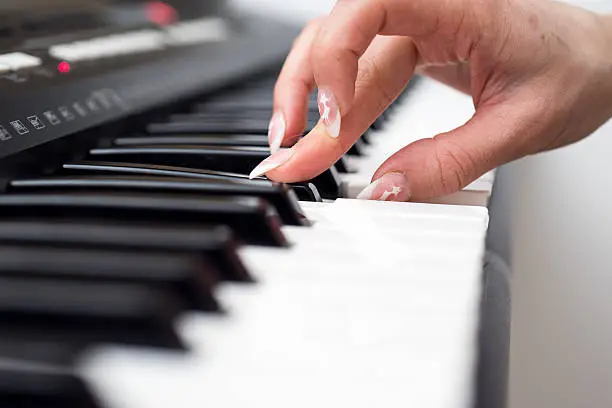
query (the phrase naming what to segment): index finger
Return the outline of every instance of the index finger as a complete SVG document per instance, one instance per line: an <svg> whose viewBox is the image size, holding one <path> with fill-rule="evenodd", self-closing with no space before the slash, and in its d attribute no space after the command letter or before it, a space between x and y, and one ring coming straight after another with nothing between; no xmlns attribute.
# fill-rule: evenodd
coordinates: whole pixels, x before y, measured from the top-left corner
<svg viewBox="0 0 612 408"><path fill-rule="evenodd" d="M307 135L298 142L282 159L273 166L264 168L268 177L275 180L289 182L307 180L316 176L334 164L367 129L371 124L395 99L404 88L413 73L416 62L416 51L413 41L406 37L377 37L361 60L357 83L355 106L343 120L342 129L338 137L331 137L322 121Z"/></svg>
<svg viewBox="0 0 612 408"><path fill-rule="evenodd" d="M447 37L448 41L442 41L440 47L428 52L427 57L441 63L445 63L464 58L463 54L471 49L469 41L459 44L456 37L460 29L468 29L472 26L474 5L466 0L447 1L443 0L339 0L329 16L322 24L312 46L311 65L317 85L324 92L325 98L337 101L337 108L341 113L340 117L348 114L353 105L359 60L373 40L378 34L408 36L416 39L429 37L433 35Z"/></svg>

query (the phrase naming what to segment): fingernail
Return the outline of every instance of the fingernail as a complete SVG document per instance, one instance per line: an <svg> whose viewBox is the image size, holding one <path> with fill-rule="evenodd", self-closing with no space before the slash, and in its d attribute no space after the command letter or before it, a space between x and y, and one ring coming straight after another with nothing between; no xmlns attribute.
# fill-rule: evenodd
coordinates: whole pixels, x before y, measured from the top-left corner
<svg viewBox="0 0 612 408"><path fill-rule="evenodd" d="M319 91L318 98L318 103L319 111L327 132L331 137L335 138L339 137L341 125L341 115L337 99L331 91L323 89Z"/></svg>
<svg viewBox="0 0 612 408"><path fill-rule="evenodd" d="M253 169L249 176L250 179L261 176L274 169L284 164L291 158L294 153L294 149L281 149L264 160L258 165Z"/></svg>
<svg viewBox="0 0 612 408"><path fill-rule="evenodd" d="M272 153L274 153L278 151L281 145L285 135L286 127L286 123L282 112L276 112L272 117L269 125L268 132L268 136L270 148Z"/></svg>
<svg viewBox="0 0 612 408"><path fill-rule="evenodd" d="M375 181L363 190L357 197L358 199L367 200L390 201L406 201L410 198L410 193L407 178L401 173L394 172L392 173L388 173Z"/></svg>

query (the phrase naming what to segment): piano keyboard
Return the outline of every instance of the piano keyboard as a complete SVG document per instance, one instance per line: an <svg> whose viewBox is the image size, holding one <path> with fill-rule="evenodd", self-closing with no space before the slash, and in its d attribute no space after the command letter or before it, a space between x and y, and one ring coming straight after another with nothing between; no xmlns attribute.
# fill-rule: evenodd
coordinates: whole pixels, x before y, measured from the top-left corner
<svg viewBox="0 0 612 408"><path fill-rule="evenodd" d="M183 338L190 351L186 354L131 347L106 346L90 350L78 364L78 369L110 407L198 407L203 405L224 407L265 406L396 406L469 407L477 328L484 237L487 225L487 211L480 208L362 202L339 200L334 203L306 206L309 218L317 220L312 228L284 227L283 231L294 246L289 249L274 249L246 246L239 251L256 284L222 283L215 292L227 315L196 312L186 313L176 320L177 335Z"/></svg>
<svg viewBox="0 0 612 408"><path fill-rule="evenodd" d="M470 116L469 104L461 95L425 80L417 80L336 165L312 180L286 185L246 176L268 154L267 135L275 73L263 70L262 55L252 58L253 67L235 82L212 66L205 80L200 74L181 79L165 96L138 89L139 82L114 94L127 102L121 113L110 110L109 116L48 133L28 129L39 141L11 138L0 170L6 189L0 196L0 392L0 407L116 408L322 406L416 406L432 408L465 408L477 405L483 298L483 263L494 174L489 174L459 193L427 203L368 202L354 199L383 159L395 149L421 137L429 137L430 120L443 131ZM274 27L268 27L267 34L250 40L264 47ZM211 56L232 41L217 38ZM314 105L309 114L309 127L319 120ZM218 91L213 78L233 86ZM236 72L244 71L248 57L243 55ZM279 68L270 51L266 64ZM292 31L279 26L275 37ZM135 106L140 93L147 102Z"/></svg>

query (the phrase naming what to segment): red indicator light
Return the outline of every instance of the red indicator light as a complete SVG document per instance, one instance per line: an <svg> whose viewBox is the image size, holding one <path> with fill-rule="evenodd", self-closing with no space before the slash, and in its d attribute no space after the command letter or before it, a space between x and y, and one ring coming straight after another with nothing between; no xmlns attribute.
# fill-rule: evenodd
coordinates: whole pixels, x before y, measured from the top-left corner
<svg viewBox="0 0 612 408"><path fill-rule="evenodd" d="M178 20L178 14L175 8L168 4L162 1L150 1L145 4L145 13L148 20L153 23L163 26L171 24Z"/></svg>
<svg viewBox="0 0 612 408"><path fill-rule="evenodd" d="M69 63L64 61L64 62L59 63L57 68L60 73L66 73L70 72L71 68L70 64Z"/></svg>

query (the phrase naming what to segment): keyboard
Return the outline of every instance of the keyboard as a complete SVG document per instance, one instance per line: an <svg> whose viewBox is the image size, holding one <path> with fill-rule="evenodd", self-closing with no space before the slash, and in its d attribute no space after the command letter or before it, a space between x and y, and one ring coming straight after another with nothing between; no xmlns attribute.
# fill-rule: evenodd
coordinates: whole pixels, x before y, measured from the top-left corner
<svg viewBox="0 0 612 408"><path fill-rule="evenodd" d="M371 202L353 199L386 155L403 143L408 125L413 139L430 136L420 117L437 117L440 130L470 114L469 106L442 118L440 100L426 95L443 95L447 107L463 105L463 96L419 77L334 166L313 179L287 185L249 176L250 169L270 154L266 137L275 76L299 29L259 16L225 14L180 20L171 24L98 29L35 40L28 48L8 50L0 55L0 97L5 108L0 115L0 180L0 378L0 407L126 408L211 407L416 406L432 408L487 407L504 396L507 371L506 339L490 335L490 256L485 242L493 215L489 210L496 173L488 174L459 193L422 203ZM319 118L313 101L307 126L313 127ZM507 319L507 310L496 304L495 321Z"/></svg>

